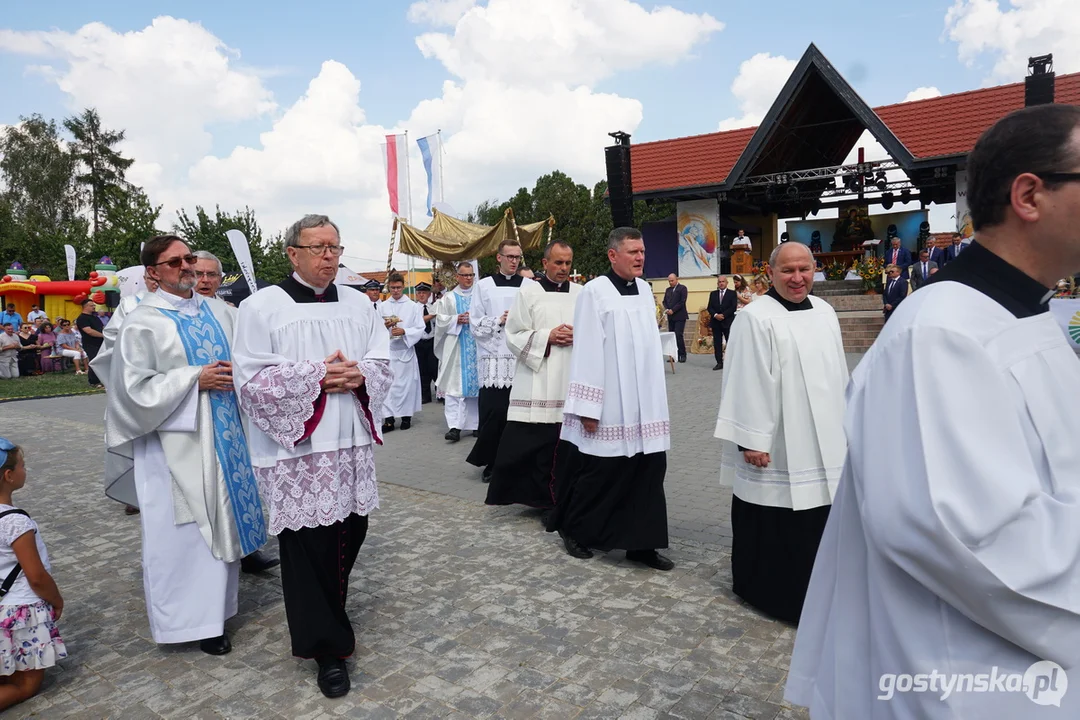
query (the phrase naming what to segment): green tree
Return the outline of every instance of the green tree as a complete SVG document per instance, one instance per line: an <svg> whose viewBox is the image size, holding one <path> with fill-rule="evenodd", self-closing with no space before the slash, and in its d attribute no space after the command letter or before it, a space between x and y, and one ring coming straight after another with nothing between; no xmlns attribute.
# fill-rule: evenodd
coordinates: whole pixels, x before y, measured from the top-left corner
<svg viewBox="0 0 1080 720"><path fill-rule="evenodd" d="M63 125L72 135L71 151L78 164L78 172L75 176L75 183L80 186L84 206L90 209L93 235L97 235L107 217L108 208L114 202L122 202L127 187L125 172L135 160L123 157L114 147L126 137L124 131L113 131L103 128L97 110L88 107L82 114L65 119Z"/></svg>
<svg viewBox="0 0 1080 720"><path fill-rule="evenodd" d="M140 246L154 235L164 234L164 230L158 228L161 206L153 206L142 188L130 187L126 189L115 189L115 196L106 208L101 229L89 241L87 251L79 260L79 273L88 273L103 256L108 256L120 269L140 264Z"/></svg>
<svg viewBox="0 0 1080 720"><path fill-rule="evenodd" d="M219 207L215 207L215 214L212 218L201 206L197 206L194 219L181 209L173 231L187 239L194 249L209 251L219 258L227 272L239 272L239 267L225 232L232 229L240 230L247 238L257 279L272 283L279 282L292 270L285 255L283 238L279 236L265 241L253 210L247 207L232 214L223 212Z"/></svg>

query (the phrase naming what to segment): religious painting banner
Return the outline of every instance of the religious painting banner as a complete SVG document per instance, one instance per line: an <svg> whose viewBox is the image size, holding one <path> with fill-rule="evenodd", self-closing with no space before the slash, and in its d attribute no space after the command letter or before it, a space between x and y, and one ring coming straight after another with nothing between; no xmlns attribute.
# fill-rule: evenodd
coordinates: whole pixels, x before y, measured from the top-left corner
<svg viewBox="0 0 1080 720"><path fill-rule="evenodd" d="M702 277L717 274L717 255L720 219L718 201L713 199L681 202L677 203L678 259L678 273L680 277Z"/></svg>
<svg viewBox="0 0 1080 720"><path fill-rule="evenodd" d="M956 231L960 233L962 241L967 243L974 239L974 232L967 201L967 184L966 171L957 171L955 178L956 194L956 220L957 222Z"/></svg>

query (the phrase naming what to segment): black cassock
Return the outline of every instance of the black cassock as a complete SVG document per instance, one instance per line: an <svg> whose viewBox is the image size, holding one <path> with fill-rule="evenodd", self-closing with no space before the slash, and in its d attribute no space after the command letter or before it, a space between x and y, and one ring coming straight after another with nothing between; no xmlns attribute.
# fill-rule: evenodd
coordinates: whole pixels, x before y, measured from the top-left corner
<svg viewBox="0 0 1080 720"><path fill-rule="evenodd" d="M495 461L502 435L507 423L507 414L509 407L511 388L481 387L478 396L478 437L467 459L468 463L478 467L487 467ZM508 277L500 273L496 273L492 276L495 286L520 287L523 280L521 276L515 275Z"/></svg>
<svg viewBox="0 0 1080 720"><path fill-rule="evenodd" d="M431 387L438 375L438 360L434 351L434 338L426 338L418 341L415 347L421 381L422 403L431 403ZM429 308L433 308L433 303L423 304L423 312L424 316L432 314ZM432 321L425 321L425 333L432 333Z"/></svg>

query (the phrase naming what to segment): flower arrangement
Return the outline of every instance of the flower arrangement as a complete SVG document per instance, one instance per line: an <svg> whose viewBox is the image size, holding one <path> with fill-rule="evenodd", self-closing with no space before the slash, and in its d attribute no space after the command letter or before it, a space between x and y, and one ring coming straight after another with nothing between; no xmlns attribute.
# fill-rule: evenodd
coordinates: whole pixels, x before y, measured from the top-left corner
<svg viewBox="0 0 1080 720"><path fill-rule="evenodd" d="M849 267L836 260L832 260L829 264L824 267L823 271L827 280L832 281L842 280L846 277Z"/></svg>
<svg viewBox="0 0 1080 720"><path fill-rule="evenodd" d="M884 266L884 260L875 256L864 258L856 262L853 267L853 271L862 279L864 289L868 291L877 291L880 285Z"/></svg>
<svg viewBox="0 0 1080 720"><path fill-rule="evenodd" d="M753 263L752 272L753 276L763 275L768 278L769 263L766 261L761 261Z"/></svg>

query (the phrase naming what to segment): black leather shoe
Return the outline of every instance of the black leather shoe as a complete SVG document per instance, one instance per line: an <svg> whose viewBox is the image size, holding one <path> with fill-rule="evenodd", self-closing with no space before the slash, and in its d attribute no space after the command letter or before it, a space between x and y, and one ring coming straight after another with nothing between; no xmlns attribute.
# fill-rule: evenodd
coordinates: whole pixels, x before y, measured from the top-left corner
<svg viewBox="0 0 1080 720"><path fill-rule="evenodd" d="M686 356L682 356L678 358L678 362L680 363L684 363L688 360L686 360Z"/></svg>
<svg viewBox="0 0 1080 720"><path fill-rule="evenodd" d="M489 465L485 467L481 477L483 483L488 483L491 481L493 474L493 465Z"/></svg>
<svg viewBox="0 0 1080 720"><path fill-rule="evenodd" d="M545 529L549 527L551 519L552 514L552 510L546 509L541 512L540 518L541 522Z"/></svg>
<svg viewBox="0 0 1080 720"><path fill-rule="evenodd" d="M321 692L328 698L335 698L343 696L349 692L351 685L345 660L339 659L317 659L318 666L317 683Z"/></svg>
<svg viewBox="0 0 1080 720"><path fill-rule="evenodd" d="M559 529L559 534L563 541L567 553L573 557L580 559L588 559L593 557L593 553L568 535L563 531Z"/></svg>
<svg viewBox="0 0 1080 720"><path fill-rule="evenodd" d="M657 570L664 571L670 571L676 566L671 560L661 555L654 550L640 550L638 551L627 551L626 558L631 561L640 563Z"/></svg>
<svg viewBox="0 0 1080 720"><path fill-rule="evenodd" d="M263 572L280 564L280 560L264 554L260 551L255 552L241 559L241 571L250 574Z"/></svg>
<svg viewBox="0 0 1080 720"><path fill-rule="evenodd" d="M411 417L404 417L402 419L400 428L403 430L407 430L411 428Z"/></svg>
<svg viewBox="0 0 1080 720"><path fill-rule="evenodd" d="M384 434L395 430L395 421L393 418L385 419L382 427L382 431Z"/></svg>
<svg viewBox="0 0 1080 720"><path fill-rule="evenodd" d="M479 438L480 436L479 430L475 430L471 432L471 436L475 438Z"/></svg>
<svg viewBox="0 0 1080 720"><path fill-rule="evenodd" d="M713 371L721 370L723 369L723 365L721 364L717 364L713 366Z"/></svg>
<svg viewBox="0 0 1080 720"><path fill-rule="evenodd" d="M444 436L444 440L445 439L453 443L460 441L460 430L455 428L451 428Z"/></svg>
<svg viewBox="0 0 1080 720"><path fill-rule="evenodd" d="M204 639L200 641L200 650L208 654L218 656L228 654L232 649L230 641L226 633L214 638Z"/></svg>

